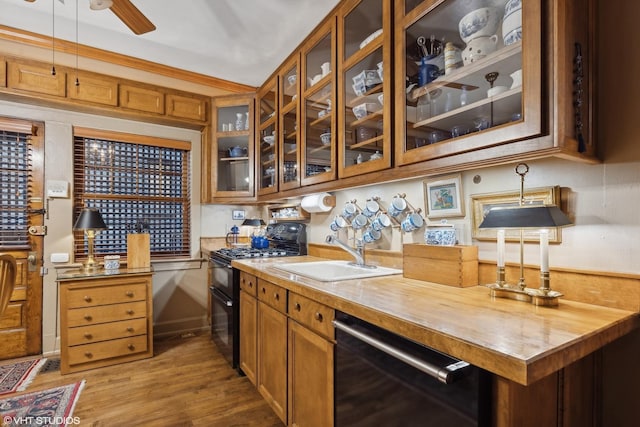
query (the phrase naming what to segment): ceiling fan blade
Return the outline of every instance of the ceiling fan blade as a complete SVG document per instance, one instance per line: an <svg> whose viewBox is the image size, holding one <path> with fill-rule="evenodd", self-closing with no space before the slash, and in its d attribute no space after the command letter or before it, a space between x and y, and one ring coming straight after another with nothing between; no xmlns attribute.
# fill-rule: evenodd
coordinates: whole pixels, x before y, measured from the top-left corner
<svg viewBox="0 0 640 427"><path fill-rule="evenodd" d="M114 0L110 10L126 25L137 35L143 34L152 31L156 29L155 25L138 9L132 4L130 0Z"/></svg>

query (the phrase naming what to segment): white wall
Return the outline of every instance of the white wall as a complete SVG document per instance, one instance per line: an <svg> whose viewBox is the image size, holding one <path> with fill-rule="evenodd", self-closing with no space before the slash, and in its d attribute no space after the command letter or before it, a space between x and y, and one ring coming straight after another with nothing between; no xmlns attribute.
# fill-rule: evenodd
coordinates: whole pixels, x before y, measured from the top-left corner
<svg viewBox="0 0 640 427"><path fill-rule="evenodd" d="M41 121L45 122L45 179L68 181L71 188L73 179L73 139L72 126L81 126L181 140L191 141L191 160L192 176L191 183L192 199L191 220L192 228L191 245L193 258L200 257L200 177L200 161L201 141L200 132L118 119L0 101L0 116L4 116ZM154 265L153 286L155 333L172 332L206 326L206 314L208 293L206 283L206 264L191 262ZM48 228L48 234L44 239L44 265L49 271L43 278L43 354L59 350L56 272L55 267L50 261L50 253L63 252L73 254L72 221L72 199L51 199L49 207L49 219L44 221Z"/></svg>
<svg viewBox="0 0 640 427"><path fill-rule="evenodd" d="M640 274L640 153L640 149L627 151L623 162L613 159L597 165L589 165L558 159L550 159L526 162L530 168L525 180L525 189L558 185L562 187L563 198L567 198L567 212L575 225L562 229L562 243L550 245L550 267L562 267L591 270ZM448 221L456 226L461 243L478 245L480 259L492 261L496 259L495 242L471 240L471 195L511 190L519 191L520 181L514 170L515 164L464 172L462 176L465 202L465 218L453 218ZM329 224L347 200L357 199L359 204L373 195L381 196L384 206L398 192L406 193L408 201L424 209L423 178L401 182L365 187L337 192L337 206L332 212L312 215L309 236L310 242L323 243L326 235L330 233ZM401 251L400 232L398 228L383 233L382 244L374 247ZM538 245L527 243L525 247L525 264L539 265ZM507 262L519 263L519 244L507 243ZM424 242L423 232L415 232L408 236L404 235L404 242ZM477 185L472 180L477 175L482 179ZM612 148L613 143L607 139L608 147Z"/></svg>

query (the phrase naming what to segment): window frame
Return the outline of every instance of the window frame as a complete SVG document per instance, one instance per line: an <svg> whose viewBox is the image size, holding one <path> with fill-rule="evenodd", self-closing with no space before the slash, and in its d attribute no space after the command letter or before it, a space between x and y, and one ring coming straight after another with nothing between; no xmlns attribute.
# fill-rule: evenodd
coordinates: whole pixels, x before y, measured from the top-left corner
<svg viewBox="0 0 640 427"><path fill-rule="evenodd" d="M152 204L159 205L168 202L180 210L182 221L181 231L178 237L179 249L167 250L159 249L161 238L157 237L154 242L153 220L151 231L151 259L182 259L190 257L192 232L191 223L191 142L129 133L73 126L73 163L74 167L73 214L73 224L88 199L95 204L111 203L114 208L130 203L142 206ZM182 190L180 197L167 197L163 194L152 196L145 196L114 192L108 193L90 193L85 191L86 176L84 170L84 157L77 152L76 144L87 139L93 139L112 144L132 144L138 146L147 146L159 149L183 150L180 181ZM126 258L126 235L134 230L122 231L123 223L119 221L112 221L113 209L109 209L103 216L109 227L111 221L115 227L120 227L119 231L112 233L106 232L102 244L99 233L96 238L96 258L100 259L105 255L119 255ZM73 231L74 247L74 260L79 261L86 259L86 239L81 231ZM159 168L157 177L163 177L164 170ZM106 234L117 234L117 238L106 238ZM136 158L136 174L141 169ZM106 168L115 170L114 164ZM123 236L123 241L114 245ZM88 203L88 207L98 207ZM109 245L114 249L104 249ZM127 223L127 228L132 225Z"/></svg>

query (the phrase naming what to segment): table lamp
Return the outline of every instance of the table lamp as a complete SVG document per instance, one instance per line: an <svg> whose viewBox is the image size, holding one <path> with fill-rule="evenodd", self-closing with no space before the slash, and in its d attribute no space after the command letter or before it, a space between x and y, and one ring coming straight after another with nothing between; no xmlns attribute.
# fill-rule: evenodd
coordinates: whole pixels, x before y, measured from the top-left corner
<svg viewBox="0 0 640 427"><path fill-rule="evenodd" d="M555 205L532 204L525 204L524 195L524 178L529 169L528 165L521 163L514 169L521 179L519 203L517 206L497 207L491 208L478 228L491 228L498 229L497 244L497 278L496 283L489 286L492 296L509 298L534 303L535 305L556 306L561 293L551 290L549 276L548 251L548 229L571 225L570 221L562 211ZM540 271L540 287L536 289L526 288L524 274L524 229L540 229ZM510 286L505 282L504 247L504 229L518 229L520 244L520 278L517 286Z"/></svg>
<svg viewBox="0 0 640 427"><path fill-rule="evenodd" d="M73 230L82 230L86 234L88 243L88 252L87 259L83 264L83 269L89 271L98 269L98 264L94 258L94 240L97 233L102 230L108 229L98 209L86 207L82 209L73 227Z"/></svg>

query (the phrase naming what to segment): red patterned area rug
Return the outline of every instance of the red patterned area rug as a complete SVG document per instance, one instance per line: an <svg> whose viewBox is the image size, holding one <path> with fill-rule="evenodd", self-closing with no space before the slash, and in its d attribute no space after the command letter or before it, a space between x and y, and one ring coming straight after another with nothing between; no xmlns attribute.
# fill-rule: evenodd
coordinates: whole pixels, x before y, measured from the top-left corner
<svg viewBox="0 0 640 427"><path fill-rule="evenodd" d="M44 365L47 359L37 359L35 360L27 360L15 363L0 365L0 395L26 390L25 389Z"/></svg>
<svg viewBox="0 0 640 427"><path fill-rule="evenodd" d="M73 416L74 407L85 384L84 380L73 384L20 395L0 400L0 415L2 422L2 426L36 425L40 427L57 426L55 427L80 425L80 420Z"/></svg>

